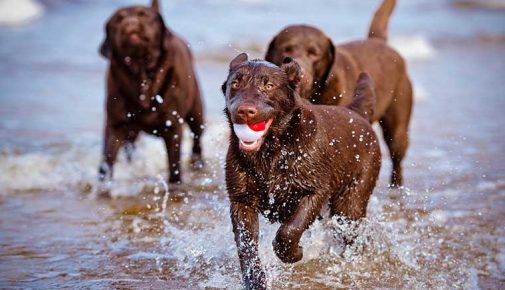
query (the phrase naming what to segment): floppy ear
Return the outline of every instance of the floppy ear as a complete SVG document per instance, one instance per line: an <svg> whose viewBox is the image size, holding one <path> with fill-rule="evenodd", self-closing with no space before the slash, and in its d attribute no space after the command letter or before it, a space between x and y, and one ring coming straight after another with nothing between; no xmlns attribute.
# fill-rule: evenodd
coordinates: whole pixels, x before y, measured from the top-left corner
<svg viewBox="0 0 505 290"><path fill-rule="evenodd" d="M221 88L224 95L226 95L226 93L227 81L226 81L222 84Z"/></svg>
<svg viewBox="0 0 505 290"><path fill-rule="evenodd" d="M109 26L107 23L105 31L105 38L102 43L100 47L100 54L104 57L108 59L110 59L112 55L112 48L111 43L109 38L108 27Z"/></svg>
<svg viewBox="0 0 505 290"><path fill-rule="evenodd" d="M151 7L151 9L159 13L160 13L160 6L158 0L152 0Z"/></svg>
<svg viewBox="0 0 505 290"><path fill-rule="evenodd" d="M229 68L231 72L232 71L238 67L241 64L247 61L248 61L248 57L247 53L242 53L238 55L230 62L230 64Z"/></svg>
<svg viewBox="0 0 505 290"><path fill-rule="evenodd" d="M347 107L353 110L358 113L364 118L371 122L373 121L373 116L375 111L376 103L376 99L374 83L372 78L365 72L361 72L357 81L353 96L352 101Z"/></svg>
<svg viewBox="0 0 505 290"><path fill-rule="evenodd" d="M332 65L335 57L335 47L331 39L329 38L328 37L329 49L329 53L328 51L329 55L329 61L331 67L331 63Z"/></svg>
<svg viewBox="0 0 505 290"><path fill-rule="evenodd" d="M347 52L336 47L331 47L333 51L329 52L331 57L324 83L327 87L336 88L337 92L341 93L343 98L352 98L352 93L356 83L354 79L348 76L354 75L358 75L360 71L356 64ZM322 98L332 98L331 94L327 94Z"/></svg>
<svg viewBox="0 0 505 290"><path fill-rule="evenodd" d="M269 44L265 57L265 60L269 62L274 63L274 58L276 37L274 37Z"/></svg>
<svg viewBox="0 0 505 290"><path fill-rule="evenodd" d="M159 12L158 14L158 19L160 26L162 30L161 33L162 45L165 50L169 50L173 34L172 33L166 26L164 21L163 18Z"/></svg>
<svg viewBox="0 0 505 290"><path fill-rule="evenodd" d="M296 88L300 82L301 78L301 70L299 64L291 58L289 57L285 57L281 66L281 69L286 73L289 84L292 88Z"/></svg>

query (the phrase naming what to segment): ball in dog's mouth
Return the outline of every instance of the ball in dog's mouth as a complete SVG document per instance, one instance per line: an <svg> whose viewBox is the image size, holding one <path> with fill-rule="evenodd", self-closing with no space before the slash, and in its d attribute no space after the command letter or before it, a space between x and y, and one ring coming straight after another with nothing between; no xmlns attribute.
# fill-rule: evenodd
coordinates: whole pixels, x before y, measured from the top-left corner
<svg viewBox="0 0 505 290"><path fill-rule="evenodd" d="M257 151L261 146L263 144L264 138L273 120L271 117L270 119L263 121L254 123L244 124L233 124L233 128L235 133L239 140L239 149L246 151Z"/></svg>

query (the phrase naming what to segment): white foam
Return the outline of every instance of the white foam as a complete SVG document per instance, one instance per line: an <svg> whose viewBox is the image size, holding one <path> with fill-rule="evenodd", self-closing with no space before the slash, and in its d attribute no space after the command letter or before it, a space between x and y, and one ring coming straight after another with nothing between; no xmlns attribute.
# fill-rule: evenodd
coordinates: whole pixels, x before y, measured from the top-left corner
<svg viewBox="0 0 505 290"><path fill-rule="evenodd" d="M455 2L458 2L465 5L479 7L490 9L505 9L505 1L503 0L459 0Z"/></svg>
<svg viewBox="0 0 505 290"><path fill-rule="evenodd" d="M11 26L17 26L26 24L42 16L44 11L43 6L37 2L33 0L0 0L0 25Z"/></svg>
<svg viewBox="0 0 505 290"><path fill-rule="evenodd" d="M429 94L425 87L418 82L416 80L413 85L415 102L416 101L418 101L423 102L429 99Z"/></svg>
<svg viewBox="0 0 505 290"><path fill-rule="evenodd" d="M276 288L287 283L292 283L292 275L307 267L311 267L312 260L317 261L322 275L317 275L318 281L324 285L340 285L345 288L351 286L348 281L340 281L342 273L352 280L366 277L367 273L373 271L376 264L395 262L395 266L383 269L385 278L395 276L399 272L407 272L418 273L414 279L428 275L429 270L420 269L416 257L419 245L408 238L404 241L398 241L392 236L403 237L391 224L384 224L373 218L364 220L359 224L340 224L336 218L317 221L305 232L300 242L304 252L303 260L294 264L283 264L275 254L271 245L280 224L270 224L260 217L260 243L259 248L260 258L267 277L270 288ZM212 225L196 230L179 228L165 223L165 238L161 242L165 253L173 257L177 262L175 271L180 275L189 277L194 281L199 281L199 287L222 288L234 288L241 283L240 271L236 249L228 213L229 203L219 201L213 210L218 215L210 217L195 217L191 224L212 220ZM345 247L342 237L357 236L353 245ZM436 282L444 285L443 276ZM423 286L418 280L416 286Z"/></svg>
<svg viewBox="0 0 505 290"><path fill-rule="evenodd" d="M505 272L505 248L502 247L499 252L496 258L498 262L498 266L500 271L503 272ZM504 238L500 239L500 242L503 243L505 242Z"/></svg>
<svg viewBox="0 0 505 290"><path fill-rule="evenodd" d="M54 190L85 185L97 186L98 176L98 167L100 163L102 146L102 138L96 135L97 139L69 144L56 144L35 152L18 153L9 151L0 153L0 194L7 194L11 191L38 190ZM141 191L143 186L159 186L159 177L165 178L167 174L167 156L165 146L161 138L142 135L136 143L136 148L132 157L132 162L128 163L126 156L121 150L118 155L118 159L114 167L114 178L111 186L111 196L134 195ZM202 141L205 144L216 144L216 146L204 146L204 158L214 159L225 155L227 137L229 131L225 122L221 121L206 127ZM183 170L188 171L184 166L190 157L192 142L189 130L185 130L182 150Z"/></svg>
<svg viewBox="0 0 505 290"><path fill-rule="evenodd" d="M434 48L426 37L418 35L413 36L395 36L391 37L389 43L404 57L408 60L429 60L435 58L436 52Z"/></svg>

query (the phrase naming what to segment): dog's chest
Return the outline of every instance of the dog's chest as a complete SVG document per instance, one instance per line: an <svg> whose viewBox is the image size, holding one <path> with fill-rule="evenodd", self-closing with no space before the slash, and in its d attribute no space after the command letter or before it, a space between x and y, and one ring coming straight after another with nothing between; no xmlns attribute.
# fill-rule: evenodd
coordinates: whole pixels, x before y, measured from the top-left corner
<svg viewBox="0 0 505 290"><path fill-rule="evenodd" d="M301 198L306 195L315 193L313 187L309 180L311 175L315 173L306 162L301 162L302 158L294 154L290 155L286 154L273 160L268 164L264 164L262 170L257 171L253 174L252 187L256 189L256 195L259 196L259 209L269 220L276 221L283 221L290 217L296 208Z"/></svg>
<svg viewBox="0 0 505 290"><path fill-rule="evenodd" d="M141 127L145 132L155 134L164 132L165 131L169 131L175 127L179 126L185 122L182 115L177 109L167 105L163 106L163 104L153 104L149 110L140 110L137 108L132 108L128 110L127 117L129 122L136 125Z"/></svg>
<svg viewBox="0 0 505 290"><path fill-rule="evenodd" d="M261 193L260 209L265 216L270 220L275 221L281 221L287 219L295 210L302 196L308 193L298 186L289 178L283 176L275 179L267 181L265 185L266 190Z"/></svg>

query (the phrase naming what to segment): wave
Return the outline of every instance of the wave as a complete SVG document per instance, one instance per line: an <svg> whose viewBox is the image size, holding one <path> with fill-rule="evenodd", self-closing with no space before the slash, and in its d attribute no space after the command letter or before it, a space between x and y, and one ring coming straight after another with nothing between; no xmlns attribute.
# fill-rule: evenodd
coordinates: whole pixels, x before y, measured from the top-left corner
<svg viewBox="0 0 505 290"><path fill-rule="evenodd" d="M505 1L503 0L455 0L453 4L457 7L468 8L481 8L497 10L504 10L505 8Z"/></svg>
<svg viewBox="0 0 505 290"><path fill-rule="evenodd" d="M315 222L304 234L300 242L304 250L303 260L295 264L284 264L276 256L272 249L271 243L277 232L278 224L271 224L260 217L260 242L259 253L271 288L280 289L289 285L293 288L308 288L314 285L318 285L323 288L372 288L379 287L392 288L443 289L450 287L469 289L475 289L478 281L474 268L466 266L471 257L462 256L451 246L460 236L452 234L462 229L446 227L446 221L438 221L436 215L431 215L415 208L410 209L406 204L424 204L426 200L419 199L418 193L406 192L379 192L371 198L368 217L358 222L346 223L342 217L326 218ZM192 214L187 222L193 226L185 229L170 223L164 223L164 236L160 241L161 249L157 254L145 253L129 258L133 260L155 260L157 265L160 260L175 261L175 267L171 268L177 275L189 279L198 288L234 288L241 283L240 270L228 212L229 206L228 201L217 199L198 206L198 211L205 211L205 215ZM446 257L443 266L432 262L434 257ZM395 194L400 194L405 201L393 203ZM400 211L408 217L396 219L395 214ZM439 231L448 231L450 235L441 239ZM355 237L354 244L348 245L344 242L351 237ZM313 276L310 281L303 279L304 275ZM383 281L381 285L370 286L378 281ZM465 229L465 234L471 232Z"/></svg>
<svg viewBox="0 0 505 290"><path fill-rule="evenodd" d="M0 2L0 25L7 26L18 26L27 24L39 18L43 15L44 11L43 6L39 3L33 0L4 0Z"/></svg>
<svg viewBox="0 0 505 290"><path fill-rule="evenodd" d="M0 149L0 191L2 195L14 191L78 189L82 191L95 190L98 186L97 179L102 147L101 138L97 136L97 139L81 142L49 145L37 151L23 152L17 152L11 149ZM125 154L120 150L114 169L114 178L111 195L117 196L138 194L145 187L156 186L160 179L164 180L167 175L167 157L165 147L161 138L142 135L136 143L132 162L128 162ZM217 146L206 146L204 154L206 158L219 165L221 161L220 159L227 147L225 137L229 135L226 121L213 122L209 125L203 137L204 144L213 144ZM184 131L182 157L184 162L183 167L183 172L188 173L185 179L189 180L189 171L187 164L190 157L192 141L189 130ZM204 178L190 181L192 184L205 182Z"/></svg>
<svg viewBox="0 0 505 290"><path fill-rule="evenodd" d="M408 60L429 60L434 58L436 54L435 49L427 38L419 35L413 36L392 36L390 42L391 46L395 48L400 54Z"/></svg>
<svg viewBox="0 0 505 290"><path fill-rule="evenodd" d="M428 100L430 95L429 94L428 90L425 87L425 86L416 81L413 81L414 96L415 100L415 101L424 102Z"/></svg>

